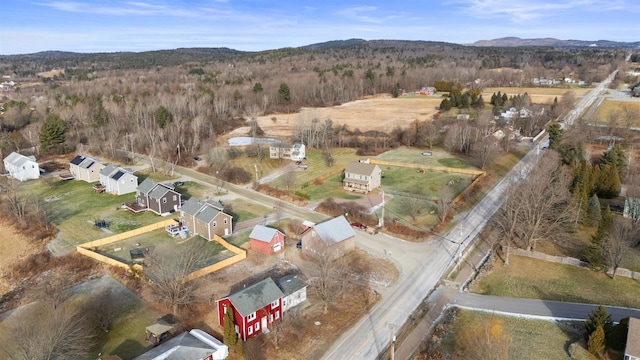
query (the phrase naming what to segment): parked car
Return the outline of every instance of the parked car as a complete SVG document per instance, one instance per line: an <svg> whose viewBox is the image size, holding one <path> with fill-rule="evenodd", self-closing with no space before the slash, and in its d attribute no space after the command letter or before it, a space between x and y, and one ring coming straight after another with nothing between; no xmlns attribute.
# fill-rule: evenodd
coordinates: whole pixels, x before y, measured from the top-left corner
<svg viewBox="0 0 640 360"><path fill-rule="evenodd" d="M177 181L172 184L176 187L183 186L184 184L184 182L182 181Z"/></svg>
<svg viewBox="0 0 640 360"><path fill-rule="evenodd" d="M301 165L302 163L302 161L298 160L298 162L297 160L295 164L297 165Z"/></svg>
<svg viewBox="0 0 640 360"><path fill-rule="evenodd" d="M194 159L195 161L199 161L203 159L199 156L195 156Z"/></svg>
<svg viewBox="0 0 640 360"><path fill-rule="evenodd" d="M426 156L432 156L432 152L428 151L425 151L421 153L423 154L421 155Z"/></svg>
<svg viewBox="0 0 640 360"><path fill-rule="evenodd" d="M365 229L366 227L366 226L358 222L354 222L350 224L352 227L360 229Z"/></svg>
<svg viewBox="0 0 640 360"><path fill-rule="evenodd" d="M302 242L300 241L298 241L296 245L297 250L298 249L301 249L302 247Z"/></svg>
<svg viewBox="0 0 640 360"><path fill-rule="evenodd" d="M308 169L308 164L300 163L302 164L298 165L299 167L305 170Z"/></svg>

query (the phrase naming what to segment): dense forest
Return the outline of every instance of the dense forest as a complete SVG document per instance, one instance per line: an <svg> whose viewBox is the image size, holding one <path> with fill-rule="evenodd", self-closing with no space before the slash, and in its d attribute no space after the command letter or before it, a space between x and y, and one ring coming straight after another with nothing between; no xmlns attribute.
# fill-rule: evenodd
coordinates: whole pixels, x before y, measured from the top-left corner
<svg viewBox="0 0 640 360"><path fill-rule="evenodd" d="M130 53L106 53L88 54L49 52L26 55L0 56L0 73L16 82L16 86L2 92L3 111L0 129L0 146L3 156L13 150L34 147L43 152L60 153L74 150L77 144L88 144L100 149L105 156L116 157L116 149L127 149L174 161L176 145L186 154L200 153L215 145L218 136L239 126L248 126L257 115L294 112L304 106L330 106L381 93L392 93L399 88L414 89L432 85L439 80L454 82L465 88L493 86L528 86L533 77L562 78L571 75L588 83L601 80L626 59L624 50L560 49L548 47L475 47L436 42L379 40L375 41L352 40L325 43L299 48L287 48L258 52L244 52L223 48L199 48ZM426 134L418 145L416 135L404 134L405 129L396 129L393 134L384 134L397 144L407 140L410 145L430 146L431 142ZM352 135L355 129L330 127L332 141L345 146L343 134ZM426 128L427 124L415 124L416 133ZM347 145L363 146L358 142Z"/></svg>

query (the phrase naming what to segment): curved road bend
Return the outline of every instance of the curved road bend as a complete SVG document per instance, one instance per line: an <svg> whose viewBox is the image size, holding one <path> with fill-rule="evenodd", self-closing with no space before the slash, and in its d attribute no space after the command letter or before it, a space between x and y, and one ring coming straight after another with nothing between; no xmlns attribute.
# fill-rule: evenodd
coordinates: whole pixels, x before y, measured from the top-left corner
<svg viewBox="0 0 640 360"><path fill-rule="evenodd" d="M586 320L590 312L598 307L598 305L568 302L550 301L516 298L499 297L466 293L458 293L450 305L466 309L485 311L511 315L536 317L537 318L551 319ZM613 321L617 322L626 317L633 317L640 318L640 309L610 306L605 306Z"/></svg>
<svg viewBox="0 0 640 360"><path fill-rule="evenodd" d="M347 332L343 334L325 354L322 358L327 360L340 359L375 359L389 343L390 325L398 327L404 323L412 312L436 285L449 266L462 255L503 202L503 195L510 183L519 181L527 176L532 167L536 165L539 158L539 147L533 147L527 154L475 207L459 220L457 225L439 239L433 238L422 244L425 248L412 255L422 257L418 264L402 259L403 273L398 283L391 287L386 296L372 308L370 312ZM603 91L615 75L616 71L581 99L563 121L564 126L571 125ZM548 136L537 145L543 147L548 145Z"/></svg>

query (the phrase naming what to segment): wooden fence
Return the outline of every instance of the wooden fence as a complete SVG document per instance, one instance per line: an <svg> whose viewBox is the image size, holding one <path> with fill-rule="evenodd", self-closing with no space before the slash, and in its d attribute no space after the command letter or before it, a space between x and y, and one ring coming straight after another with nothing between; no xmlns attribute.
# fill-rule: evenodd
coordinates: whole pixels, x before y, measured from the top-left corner
<svg viewBox="0 0 640 360"><path fill-rule="evenodd" d="M588 265L587 263L578 259L570 257L565 257L549 255L544 253L533 251L529 251L522 249L512 249L511 252L517 255L551 262L586 268ZM634 279L640 280L640 272L636 272L623 268L618 268L615 275L617 275ZM613 269L609 269L606 274L613 275Z"/></svg>
<svg viewBox="0 0 640 360"><path fill-rule="evenodd" d="M120 241L168 226L177 224L175 219L168 219L163 221L119 234L78 245L76 249L79 253L86 256L109 265L126 269L130 268L129 264L94 251L95 248ZM186 276L182 281L187 282L200 277L214 272L246 259L246 251L229 243L220 236L214 235L214 241L220 244L227 250L233 253L233 256L204 268L195 271Z"/></svg>

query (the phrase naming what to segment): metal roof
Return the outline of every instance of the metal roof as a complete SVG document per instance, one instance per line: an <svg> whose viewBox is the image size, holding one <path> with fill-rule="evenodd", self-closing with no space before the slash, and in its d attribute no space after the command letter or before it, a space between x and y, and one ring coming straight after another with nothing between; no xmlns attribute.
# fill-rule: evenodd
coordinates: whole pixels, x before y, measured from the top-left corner
<svg viewBox="0 0 640 360"><path fill-rule="evenodd" d="M243 316L247 316L255 312L265 306L279 299L285 295L283 293L271 278L267 278L244 289L228 296L234 308Z"/></svg>
<svg viewBox="0 0 640 360"><path fill-rule="evenodd" d="M272 240L275 235L280 232L279 230L269 227L262 225L256 225L253 229L249 237L251 239L253 239L268 243Z"/></svg>
<svg viewBox="0 0 640 360"><path fill-rule="evenodd" d="M313 228L326 245L329 246L343 241L356 235L355 232L343 215L316 225Z"/></svg>

